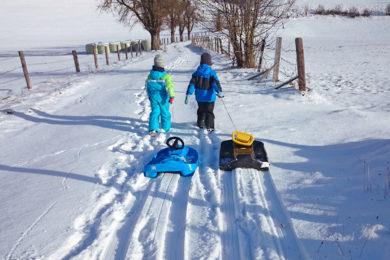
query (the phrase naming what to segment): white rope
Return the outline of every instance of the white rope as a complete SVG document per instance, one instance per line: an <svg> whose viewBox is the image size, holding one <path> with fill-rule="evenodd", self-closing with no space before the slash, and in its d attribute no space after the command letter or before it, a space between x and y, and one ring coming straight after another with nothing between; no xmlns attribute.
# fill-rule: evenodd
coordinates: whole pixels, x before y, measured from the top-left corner
<svg viewBox="0 0 390 260"><path fill-rule="evenodd" d="M229 112L228 111L228 110L223 100L223 97L221 100L228 115L232 124L234 129L237 130L237 129L236 125L235 125L233 120Z"/></svg>

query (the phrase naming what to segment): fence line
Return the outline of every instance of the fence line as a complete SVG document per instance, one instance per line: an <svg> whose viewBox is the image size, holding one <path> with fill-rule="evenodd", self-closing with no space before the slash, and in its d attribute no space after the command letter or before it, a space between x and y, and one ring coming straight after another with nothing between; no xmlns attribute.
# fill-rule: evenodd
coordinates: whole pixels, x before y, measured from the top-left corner
<svg viewBox="0 0 390 260"><path fill-rule="evenodd" d="M6 84L12 82L16 81L17 80L23 80L23 77L17 77L19 78L14 78L14 79L2 82L0 82L0 85Z"/></svg>
<svg viewBox="0 0 390 260"><path fill-rule="evenodd" d="M7 74L14 71L18 69L20 69L20 67L14 67L13 69L6 71L0 73L0 76Z"/></svg>
<svg viewBox="0 0 390 260"><path fill-rule="evenodd" d="M4 58L0 59L0 63L5 62L12 59L16 59L18 57L16 56L11 56L13 57Z"/></svg>
<svg viewBox="0 0 390 260"><path fill-rule="evenodd" d="M283 82L278 84L274 89L279 89L286 85L291 83L296 80L298 81L299 90L304 94L306 90L306 81L303 48L302 38L295 38L295 50L290 49L291 45L286 48L282 47L282 38L278 37L276 40L276 44L274 48L270 47L263 40L258 53L257 53L259 60L257 71L258 73L248 79L251 80L260 77L257 81L258 83L267 78L271 71L273 70L273 82L279 82L279 73L287 77L289 77ZM192 38L192 44L199 47L221 54L227 55L232 61L234 67L235 59L235 55L229 51L231 47L229 40L226 47L226 39L224 46L222 39L216 36L206 35L205 36L195 37ZM285 52L296 52L296 63L281 56L282 51ZM265 52L267 51L274 50L274 58ZM262 64L269 68L262 71ZM286 64L295 69L287 69ZM267 49L263 46L268 46ZM268 66L270 62L271 66Z"/></svg>
<svg viewBox="0 0 390 260"><path fill-rule="evenodd" d="M4 90L4 85L21 80L25 79L27 84L27 89L31 90L34 83L39 85L47 81L39 79L46 77L55 78L67 76L69 82L69 75L84 71L89 74L95 70L99 70L98 63L103 64L103 59L108 67L110 64L110 58L113 65L119 62L125 62L143 54L144 44L138 39L136 48L131 44L129 48L126 44L124 50L119 50L115 52L108 52L106 50L98 54L96 49L96 56L83 52L79 55L74 49L69 53L68 51L62 52L41 51L37 52L28 52L19 51L19 55L5 55L0 60L0 64L8 63L6 68L2 65L5 71L0 71L0 85ZM8 87L8 93L4 97L0 97L2 101L13 95L12 90ZM160 42L165 44L170 44L170 37L160 38ZM18 56L22 65L17 66ZM175 38L175 42L179 42L180 38ZM14 83L12 86L21 85L18 83ZM183 40L189 40L186 35ZM30 77L32 78L33 84L31 82Z"/></svg>

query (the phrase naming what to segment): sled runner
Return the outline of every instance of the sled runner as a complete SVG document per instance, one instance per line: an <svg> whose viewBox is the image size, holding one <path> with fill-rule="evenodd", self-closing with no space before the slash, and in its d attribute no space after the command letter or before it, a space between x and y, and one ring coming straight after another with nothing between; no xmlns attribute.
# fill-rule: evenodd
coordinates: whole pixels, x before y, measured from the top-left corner
<svg viewBox="0 0 390 260"><path fill-rule="evenodd" d="M154 155L150 162L145 165L144 170L144 176L151 178L156 178L159 173L165 172L174 173L178 173L182 176L189 176L193 175L199 163L199 155L196 149L184 145L184 141L178 137L169 137L166 142L168 148L163 149Z"/></svg>
<svg viewBox="0 0 390 260"><path fill-rule="evenodd" d="M226 140L221 143L219 164L219 168L222 170L230 171L236 168L252 168L264 171L268 170L269 166L267 154L264 147L263 143L254 139L253 135L243 132L235 131L232 135L232 140Z"/></svg>

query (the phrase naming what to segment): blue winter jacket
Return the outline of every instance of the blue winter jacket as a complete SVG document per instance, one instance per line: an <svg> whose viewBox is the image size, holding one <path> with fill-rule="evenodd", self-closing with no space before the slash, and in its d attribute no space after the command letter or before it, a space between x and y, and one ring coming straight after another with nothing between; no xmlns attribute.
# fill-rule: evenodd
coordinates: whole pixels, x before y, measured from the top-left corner
<svg viewBox="0 0 390 260"><path fill-rule="evenodd" d="M201 102L205 102L209 103L211 102L215 102L216 97L216 93L223 92L218 78L215 71L211 69L211 67L206 64L201 64L193 74L187 90L187 95L192 95L195 90L196 101Z"/></svg>
<svg viewBox="0 0 390 260"><path fill-rule="evenodd" d="M165 71L163 71L151 70L150 73L147 78L146 83L146 87L147 93L151 101L164 102L162 103L168 102L169 97L173 97L175 96L171 76Z"/></svg>

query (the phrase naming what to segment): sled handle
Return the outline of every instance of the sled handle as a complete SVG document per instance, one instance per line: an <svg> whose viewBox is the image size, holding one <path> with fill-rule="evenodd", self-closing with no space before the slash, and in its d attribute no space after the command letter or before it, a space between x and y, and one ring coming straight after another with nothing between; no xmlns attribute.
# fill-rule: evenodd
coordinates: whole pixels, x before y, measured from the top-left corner
<svg viewBox="0 0 390 260"><path fill-rule="evenodd" d="M238 131L234 131L232 134L232 138L233 142L234 142L241 145L246 146L251 146L254 141L254 136L250 134Z"/></svg>
<svg viewBox="0 0 390 260"><path fill-rule="evenodd" d="M171 137L167 139L166 144L167 144L169 148L176 150L183 149L184 147L184 142L181 138L177 137ZM173 143L170 141L174 140Z"/></svg>

